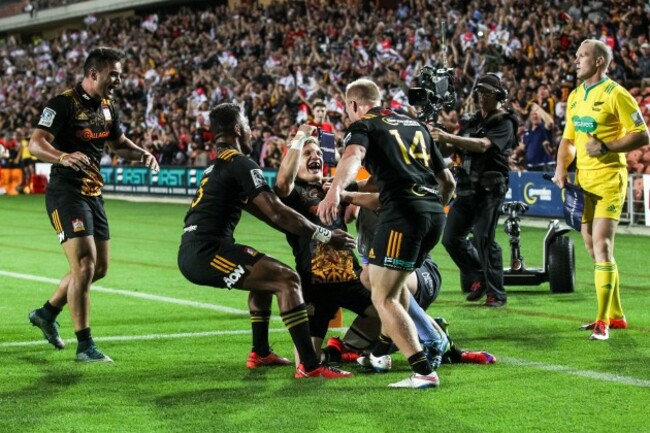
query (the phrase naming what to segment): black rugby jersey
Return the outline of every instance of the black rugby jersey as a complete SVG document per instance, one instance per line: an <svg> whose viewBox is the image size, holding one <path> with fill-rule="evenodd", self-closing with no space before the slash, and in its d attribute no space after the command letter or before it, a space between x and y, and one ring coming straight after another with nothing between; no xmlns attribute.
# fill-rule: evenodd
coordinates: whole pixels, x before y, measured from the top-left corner
<svg viewBox="0 0 650 433"><path fill-rule="evenodd" d="M185 224L183 240L197 239L210 240L226 238L233 239L233 233L241 217L242 210L248 200L252 199L263 191L271 191L259 165L236 150L232 149L225 149L219 153L213 165L205 170L196 194L185 217Z"/></svg>
<svg viewBox="0 0 650 433"><path fill-rule="evenodd" d="M415 119L376 106L367 112L363 118L350 126L345 141L345 145L354 144L367 148L364 165L377 180L380 196L382 212L392 208L403 213L412 211L427 212L442 212L443 208L435 188L438 184L434 176L445 168L443 159L426 127Z"/></svg>
<svg viewBox="0 0 650 433"><path fill-rule="evenodd" d="M351 250L338 250L328 245L313 240L308 236L301 236L287 233L286 237L296 259L296 269L303 281L313 285L320 284L356 281L361 270L355 255ZM293 191L286 197L282 199L285 204L304 216L314 224L325 226L316 215L317 207L324 197L325 193L320 184L310 184L296 180ZM326 227L331 230L339 228L347 232L347 227L343 219L346 207L342 204L339 208L339 214L333 224Z"/></svg>
<svg viewBox="0 0 650 433"><path fill-rule="evenodd" d="M84 171L77 171L72 168L57 164L52 165L50 177L50 187L72 187L83 195L92 196L100 196L103 183L99 168L100 161L106 141L117 140L123 133L119 124L118 112L111 100L106 99L98 100L93 98L84 91L80 83L76 86L49 100L41 115L37 128L42 129L54 135L53 146L57 149L67 153L79 151L87 155L92 165L92 169Z"/></svg>

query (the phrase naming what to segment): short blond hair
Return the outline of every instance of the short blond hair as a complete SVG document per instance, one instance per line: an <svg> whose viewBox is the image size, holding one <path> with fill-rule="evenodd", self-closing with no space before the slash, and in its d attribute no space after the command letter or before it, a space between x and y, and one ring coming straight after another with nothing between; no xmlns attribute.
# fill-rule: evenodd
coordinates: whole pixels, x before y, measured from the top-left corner
<svg viewBox="0 0 650 433"><path fill-rule="evenodd" d="M595 57L603 57L605 61L605 69L608 68L613 58L613 54L611 48L603 42L599 40L595 39L586 39L580 44L583 45L587 43L592 44Z"/></svg>
<svg viewBox="0 0 650 433"><path fill-rule="evenodd" d="M346 86L346 99L354 100L366 105L380 105L381 101L381 95L380 90L376 83L368 79L362 78L354 81Z"/></svg>

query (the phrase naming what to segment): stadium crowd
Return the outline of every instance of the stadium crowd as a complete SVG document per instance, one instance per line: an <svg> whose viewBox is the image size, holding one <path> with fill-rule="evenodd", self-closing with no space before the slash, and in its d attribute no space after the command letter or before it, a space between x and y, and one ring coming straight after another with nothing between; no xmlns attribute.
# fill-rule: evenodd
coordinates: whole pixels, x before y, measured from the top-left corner
<svg viewBox="0 0 650 433"><path fill-rule="evenodd" d="M340 146L346 126L343 90L348 83L360 77L371 77L382 89L385 105L414 112L408 104L407 89L417 84L416 78L422 66L442 67L445 58L454 71L458 96L455 114L475 109L472 91L478 76L489 71L498 73L509 92L509 102L521 116L521 145L512 160L512 169L528 169L526 146L542 144L524 137L541 123L547 132L544 148L551 166L563 126L567 94L577 85L573 59L579 43L586 38L600 39L613 48L615 55L608 74L628 89L640 104L646 123L650 123L650 5L638 0L623 8L619 2L598 0L569 2L520 0L452 1L411 0L394 9L376 9L372 2L276 2L265 8L253 1L236 11L223 6L196 8L178 7L121 18L86 20L79 30L62 30L50 41L35 35L29 40L8 36L0 41L0 143L5 149L2 166L19 166L26 156L20 145L29 139L45 100L80 81L81 64L92 47L99 45L114 46L126 52L121 100L121 123L126 134L157 157L161 165L207 166L216 155L207 119L210 109L222 102L233 102L241 106L253 129L253 159L265 167L278 167L289 137L295 133L298 124L313 118L312 106L322 100ZM650 173L650 148L628 154L629 172ZM102 164L121 164L117 156L105 153ZM447 20L445 50L442 45L441 22Z"/></svg>

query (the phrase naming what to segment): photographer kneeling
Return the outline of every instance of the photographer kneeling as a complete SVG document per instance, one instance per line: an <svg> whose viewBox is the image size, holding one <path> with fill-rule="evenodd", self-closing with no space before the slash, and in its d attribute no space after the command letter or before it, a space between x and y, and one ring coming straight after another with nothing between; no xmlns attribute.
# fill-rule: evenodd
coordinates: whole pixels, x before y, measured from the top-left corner
<svg viewBox="0 0 650 433"><path fill-rule="evenodd" d="M467 301L477 301L487 293L487 300L484 305L490 307L503 307L507 302L507 295L504 288L503 275L502 250L495 240L495 233L501 206L508 188L508 158L517 143L516 135L518 124L517 118L513 111L501 107L507 98L507 93L496 74L486 74L479 78L476 88L480 110L462 119L459 135L454 135L433 127L432 136L443 150L454 150L461 156L462 164L457 169L457 196L451 205L444 232L442 243L456 264L469 280L474 281L467 297ZM471 231L475 237L473 242L467 237Z"/></svg>

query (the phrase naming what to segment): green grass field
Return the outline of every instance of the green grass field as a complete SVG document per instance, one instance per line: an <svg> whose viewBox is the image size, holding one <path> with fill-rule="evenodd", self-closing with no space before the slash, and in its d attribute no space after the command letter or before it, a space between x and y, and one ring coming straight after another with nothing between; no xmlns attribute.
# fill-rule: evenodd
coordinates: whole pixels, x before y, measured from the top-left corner
<svg viewBox="0 0 650 433"><path fill-rule="evenodd" d="M612 332L608 342L590 342L578 326L594 318L596 309L592 266L577 233L571 235L576 243L577 291L571 294L551 295L547 286L509 288L509 304L505 309L491 310L464 302L458 286L458 272L442 247L433 251L443 273L443 293L428 312L448 318L451 334L463 349L491 351L498 359L497 365L445 365L440 368L441 387L423 391L387 389L386 385L409 375L409 368L401 354L395 354L393 371L384 375L367 374L351 366L356 378L336 381L300 381L292 379L291 367L249 371L244 364L251 345L245 293L195 286L185 281L176 268L176 255L186 205L106 200L112 235L111 269L92 291L92 329L100 348L115 360L114 364L82 365L74 362L74 336L67 308L59 318L67 349L56 352L28 322L26 313L43 304L67 269L67 263L44 211L44 196L0 197L0 419L0 432L515 432L648 432L650 389L649 237L618 235L616 244L617 260L621 273L623 301L631 329ZM245 215L236 235L239 242L249 244L292 265L293 261L283 236ZM543 230L523 227L523 252L529 266L539 266ZM276 315L270 339L277 353L291 356L290 337ZM507 242L501 226L497 232L508 257Z"/></svg>

